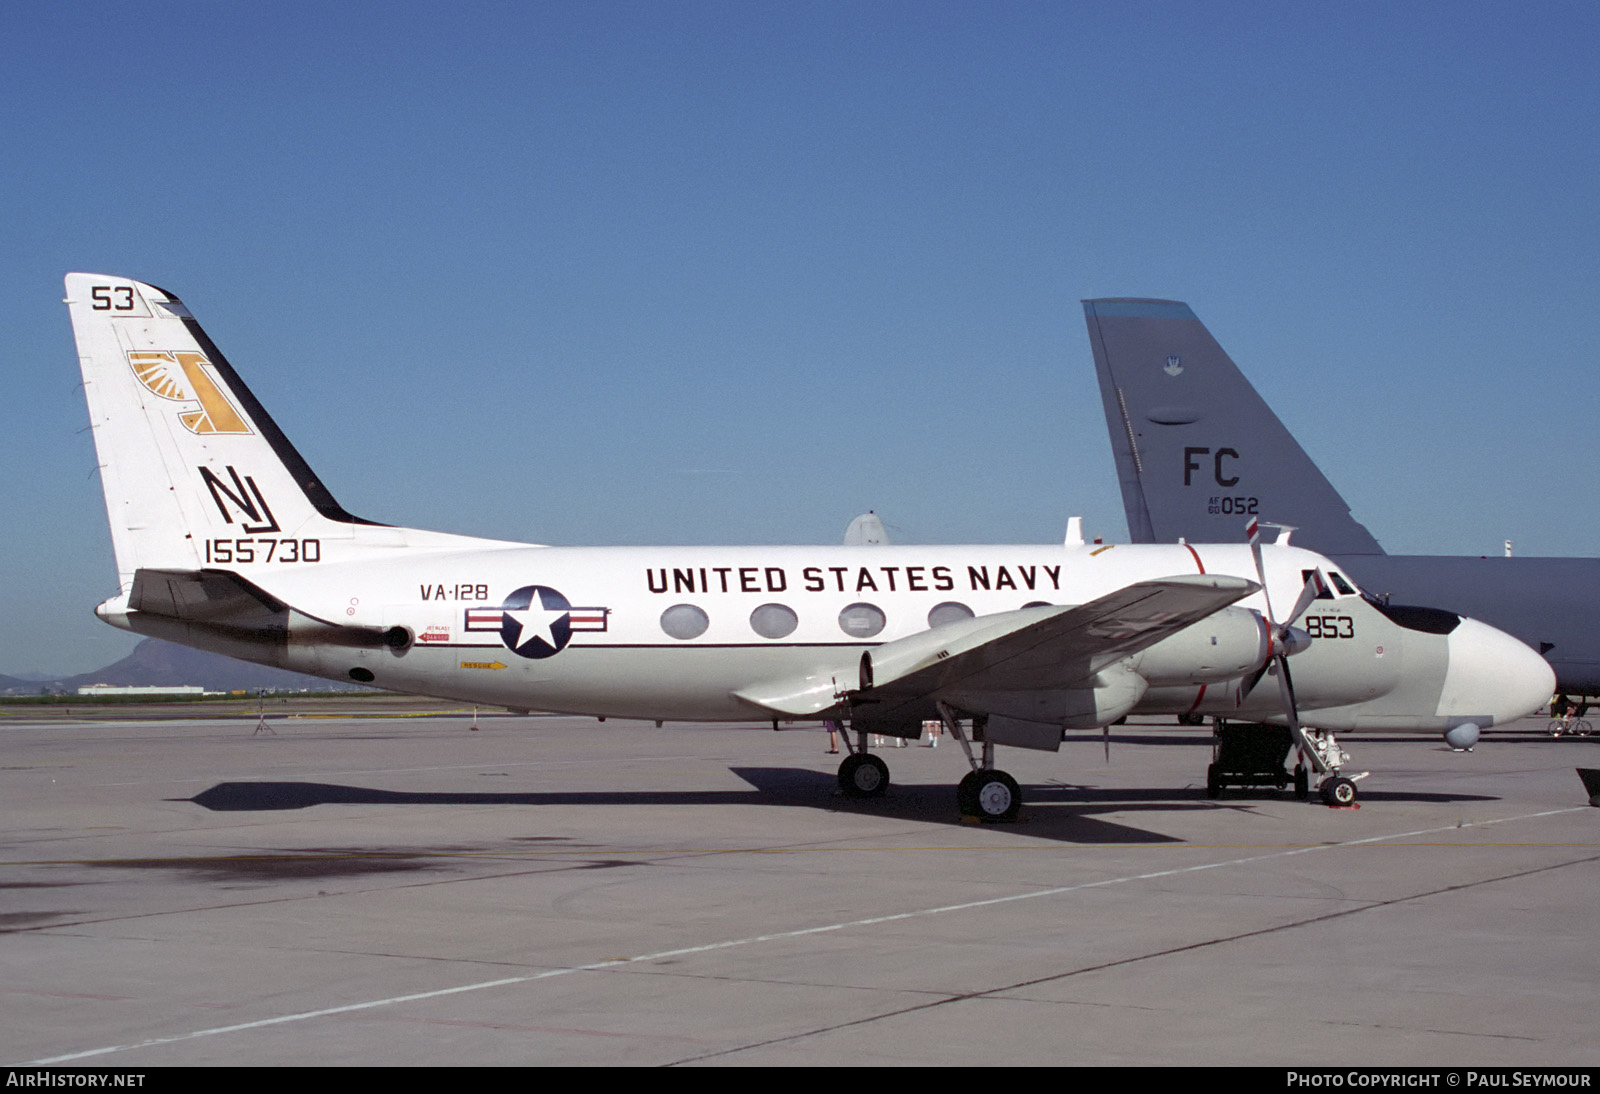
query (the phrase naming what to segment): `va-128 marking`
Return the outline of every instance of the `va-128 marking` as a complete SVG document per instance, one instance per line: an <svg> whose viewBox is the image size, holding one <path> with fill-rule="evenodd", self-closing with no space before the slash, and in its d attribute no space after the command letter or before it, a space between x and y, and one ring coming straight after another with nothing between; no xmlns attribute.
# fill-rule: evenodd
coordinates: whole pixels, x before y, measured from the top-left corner
<svg viewBox="0 0 1600 1094"><path fill-rule="evenodd" d="M1435 730L1457 745L1531 710L1548 695L1553 677L1534 651L1485 625L1444 611L1396 609L1364 599L1329 558L1283 543L1251 543L1091 546L1073 529L1058 546L546 547L383 525L354 516L338 504L182 303L170 293L131 279L72 273L65 284L110 521L120 587L96 612L113 626L306 673L480 704L590 716L741 723L831 722L848 728L838 782L846 794L879 795L888 784L888 766L866 746L873 735L919 737L925 719L939 719L959 743L971 769L956 792L962 812L991 820L1014 817L1022 797L1015 780L994 765L997 745L1056 751L1066 731L1100 729L1132 714L1185 715L1282 726L1299 747L1298 790L1314 777L1329 802L1348 803L1357 791L1333 732L1356 729ZM1234 459L1229 449L1193 454L1192 462L1227 488ZM1298 625L1316 600L1315 632Z"/></svg>
<svg viewBox="0 0 1600 1094"><path fill-rule="evenodd" d="M465 584L459 583L448 586L442 584L423 584L419 586L419 599L425 602L450 600L459 601L483 601L489 599L489 586L485 584Z"/></svg>

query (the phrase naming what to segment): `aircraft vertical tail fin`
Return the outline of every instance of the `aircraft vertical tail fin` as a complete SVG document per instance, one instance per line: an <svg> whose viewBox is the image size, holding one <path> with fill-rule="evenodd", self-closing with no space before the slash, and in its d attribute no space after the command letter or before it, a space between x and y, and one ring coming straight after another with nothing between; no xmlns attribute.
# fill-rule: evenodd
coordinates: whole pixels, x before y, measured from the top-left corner
<svg viewBox="0 0 1600 1094"><path fill-rule="evenodd" d="M323 541L350 537L356 525L369 524L340 507L177 297L156 287L127 278L74 272L65 278L66 297L79 355L122 591L128 593L138 569L194 571L221 563L263 561L255 556L319 560ZM214 557L217 544L228 543L227 559ZM238 542L248 542L248 557L235 557Z"/></svg>
<svg viewBox="0 0 1600 1094"><path fill-rule="evenodd" d="M860 546L887 545L890 541L885 527L880 517L872 510L853 519L847 527L843 540L844 546Z"/></svg>
<svg viewBox="0 0 1600 1094"><path fill-rule="evenodd" d="M1251 516L1295 527L1295 543L1330 554L1384 554L1373 535L1350 515L1350 508L1187 305L1176 301L1122 298L1082 301L1131 537L1134 542L1229 542L1237 539L1244 520Z"/></svg>

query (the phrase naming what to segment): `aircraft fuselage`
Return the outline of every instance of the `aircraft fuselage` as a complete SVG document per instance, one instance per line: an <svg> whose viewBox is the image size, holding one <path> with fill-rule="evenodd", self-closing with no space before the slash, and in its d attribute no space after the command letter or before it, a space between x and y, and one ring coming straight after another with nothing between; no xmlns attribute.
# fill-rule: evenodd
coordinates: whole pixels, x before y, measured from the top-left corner
<svg viewBox="0 0 1600 1094"><path fill-rule="evenodd" d="M861 652L967 619L1048 606L1084 604L1144 578L1182 574L1255 575L1253 559L1245 545L770 547L564 548L477 542L442 550L373 547L408 530L355 528L349 539L319 542L317 562L265 561L258 543L244 544L253 560L227 569L295 610L273 623L206 623L107 604L100 614L118 626L326 677L486 704L608 717L743 721L775 716L750 698L767 681L819 678L853 690ZM1357 595L1314 602L1298 626L1313 639L1291 662L1304 723L1325 728L1442 729L1472 718L1487 724L1506 716L1449 669L1466 658L1460 638L1400 627ZM1068 728L1089 728L1128 714L1200 714L1266 722L1283 716L1275 683L1250 688L1248 680L1267 656L1266 601L1260 592L1120 663L1137 675L1134 693L1117 691L1119 706L1060 707L1049 718ZM1329 560L1300 548L1268 548L1267 579L1280 610L1293 602L1308 569L1329 569ZM1056 686L1064 691L1114 688L1109 664L1060 664ZM906 719L937 716L931 701ZM353 632L374 636L364 646L348 640Z"/></svg>

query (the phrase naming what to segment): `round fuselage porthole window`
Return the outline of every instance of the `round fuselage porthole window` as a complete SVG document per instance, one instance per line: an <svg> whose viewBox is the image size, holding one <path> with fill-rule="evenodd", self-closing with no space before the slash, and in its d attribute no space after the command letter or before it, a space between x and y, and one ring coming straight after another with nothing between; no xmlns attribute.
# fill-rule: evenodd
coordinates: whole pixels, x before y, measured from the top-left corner
<svg viewBox="0 0 1600 1094"><path fill-rule="evenodd" d="M750 617L750 627L760 636L769 639L781 639L793 633L798 625L798 618L795 612L784 604L768 603L755 608Z"/></svg>
<svg viewBox="0 0 1600 1094"><path fill-rule="evenodd" d="M667 608L662 614L660 621L662 630L668 635L676 639L685 640L696 638L705 633L709 625L709 619L706 613L697 606L688 604L679 604Z"/></svg>
<svg viewBox="0 0 1600 1094"><path fill-rule="evenodd" d="M867 638L875 636L883 630L886 624L886 618L882 610L874 605L866 603L856 603L844 608L839 615L839 625L846 634L854 638Z"/></svg>
<svg viewBox="0 0 1600 1094"><path fill-rule="evenodd" d="M928 626L933 628L967 619L973 618L975 614L971 608L964 604L957 602L944 602L935 606L928 614Z"/></svg>

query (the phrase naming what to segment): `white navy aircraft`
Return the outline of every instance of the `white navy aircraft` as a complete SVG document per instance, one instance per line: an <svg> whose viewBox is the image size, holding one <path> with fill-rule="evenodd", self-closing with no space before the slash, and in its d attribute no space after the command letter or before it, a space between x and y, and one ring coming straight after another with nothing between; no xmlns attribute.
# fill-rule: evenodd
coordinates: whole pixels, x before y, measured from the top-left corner
<svg viewBox="0 0 1600 1094"><path fill-rule="evenodd" d="M662 720L831 721L849 725L839 779L845 793L872 796L887 787L888 767L865 747L870 734L917 737L925 719L940 719L963 746L971 769L957 792L963 813L993 820L1013 817L1021 800L1015 780L994 766L995 744L1055 751L1065 730L1104 727L1132 713L1206 714L1287 727L1302 750L1296 789L1313 777L1329 802L1351 802L1356 792L1333 731L1398 728L1466 734L1525 715L1550 694L1551 670L1530 648L1489 626L1443 612L1397 615L1364 600L1338 566L1314 552L1279 544L1087 545L1074 530L1061 545L578 548L529 545L383 525L353 516L337 503L181 302L171 293L128 278L72 273L65 282L111 527L121 590L96 612L117 627L295 671L471 702L578 715Z"/></svg>
<svg viewBox="0 0 1600 1094"><path fill-rule="evenodd" d="M1256 515L1293 526L1295 543L1329 554L1371 593L1383 599L1446 606L1485 620L1537 648L1553 666L1561 692L1600 695L1600 559L1390 555L1386 553L1186 303L1121 297L1083 302L1131 539L1137 544L1234 537L1241 519Z"/></svg>

